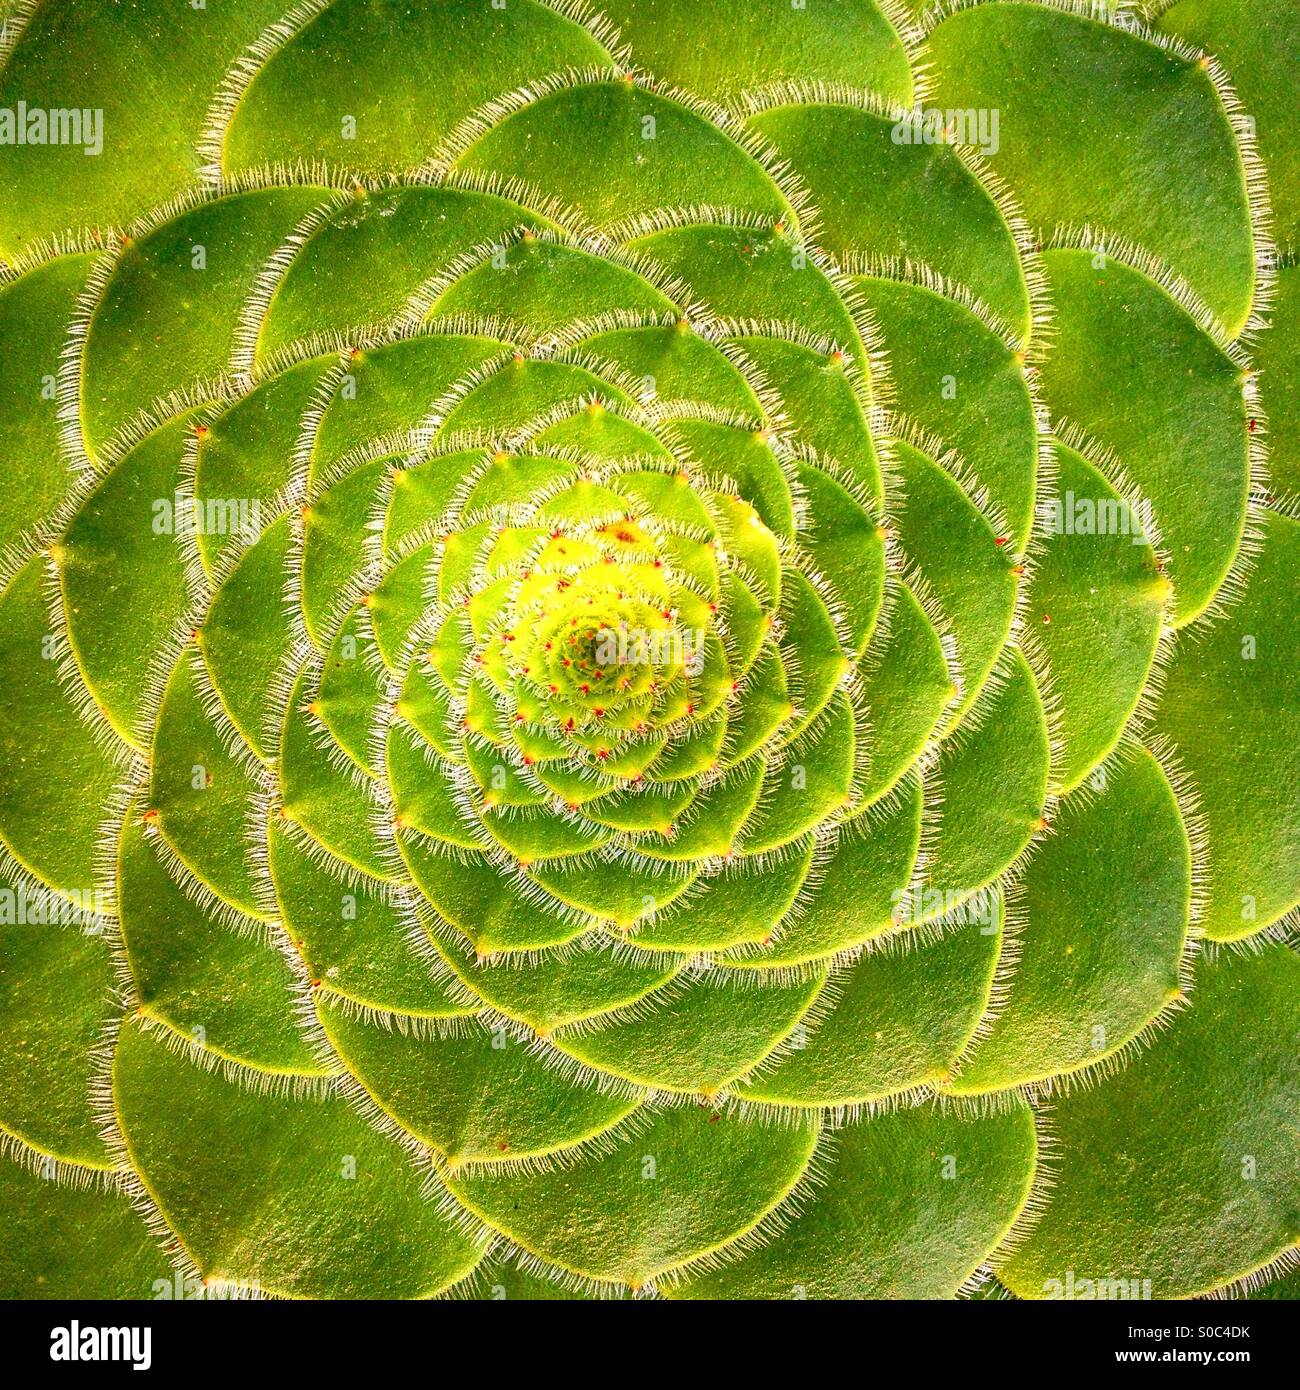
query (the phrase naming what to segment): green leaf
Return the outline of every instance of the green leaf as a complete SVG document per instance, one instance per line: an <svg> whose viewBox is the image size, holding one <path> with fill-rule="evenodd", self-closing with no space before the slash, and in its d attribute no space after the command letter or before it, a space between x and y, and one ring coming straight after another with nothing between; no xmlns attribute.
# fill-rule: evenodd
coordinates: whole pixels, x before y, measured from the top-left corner
<svg viewBox="0 0 1300 1390"><path fill-rule="evenodd" d="M946 1084L953 1063L969 1041L985 1009L1002 938L1001 904L990 900L984 923L974 914L936 942L906 931L888 939L883 949L865 952L845 971L832 977L825 996L826 1012L779 1060L737 1089L741 1099L811 1110L824 1106L852 1112L916 1088Z"/></svg>
<svg viewBox="0 0 1300 1390"><path fill-rule="evenodd" d="M175 538L179 509L176 505L187 425L180 416L138 444L104 476L83 503L56 550L69 633L85 683L119 733L128 738L151 714L149 673L157 651L173 639L188 609L183 553Z"/></svg>
<svg viewBox="0 0 1300 1390"><path fill-rule="evenodd" d="M938 726L944 710L959 694L951 679L941 636L910 586L892 574L887 577L881 617L859 669L863 685L863 701L870 714L870 738L867 749L868 773L862 796L866 802L876 801L893 788L919 755Z"/></svg>
<svg viewBox="0 0 1300 1390"><path fill-rule="evenodd" d="M0 499L0 546L7 547L33 525L45 521L66 498L73 480L60 451L56 387L60 345L66 338L78 301L97 259L87 254L59 256L0 289L0 338L6 345L6 367L0 379L0 415L10 456L23 463L7 475L7 485Z"/></svg>
<svg viewBox="0 0 1300 1390"><path fill-rule="evenodd" d="M59 677L60 666L71 658L67 637L58 633L50 607L44 561L39 557L21 568L0 597L0 831L5 847L24 866L58 889L88 890L95 880L94 862L99 826L120 770L105 754L94 730L106 728L93 705L89 709Z"/></svg>
<svg viewBox="0 0 1300 1390"><path fill-rule="evenodd" d="M54 1182L41 1175L23 1170L9 1157L0 1158L0 1211L8 1237L0 1249L0 1296L9 1299L141 1299L160 1296L162 1286L174 1291L176 1278L153 1237L123 1192Z"/></svg>
<svg viewBox="0 0 1300 1390"><path fill-rule="evenodd" d="M1131 1297L1183 1297L1219 1288L1272 1259L1300 1236L1297 1153L1293 1124L1300 1093L1296 1031L1300 962L1289 948L1273 945L1257 955L1226 954L1200 962L1191 1004L1152 1047L1094 1088L1078 1090L1057 1102L1051 1122L1057 1145L1054 1190L1041 1220L1020 1248L996 1265L999 1278L1019 1297L1061 1297L1060 1287L1071 1273L1077 1290L1083 1280L1127 1280Z"/></svg>
<svg viewBox="0 0 1300 1390"><path fill-rule="evenodd" d="M738 9L724 0L609 0L601 7L632 46L639 60L655 73L703 97L726 102L755 86L770 82L809 80L864 82L891 99L906 103L911 93L911 77L902 45L879 6L870 0L848 0L834 6L791 7L783 0L764 0ZM717 42L721 32L727 35L727 43Z"/></svg>
<svg viewBox="0 0 1300 1390"><path fill-rule="evenodd" d="M717 984L709 978L675 981L641 1001L635 1017L605 1024L599 1022L557 1034L555 1040L562 1050L604 1073L657 1089L713 1095L756 1066L791 1035L820 992L825 976L817 976L791 985L756 983L736 977Z"/></svg>
<svg viewBox="0 0 1300 1390"><path fill-rule="evenodd" d="M437 949L457 975L458 981L499 1011L529 1026L542 1037L560 1027L633 1005L672 978L685 964L681 957L629 949L606 938L587 938L573 943L566 952L543 955L526 971L507 955L478 959L469 943L448 932L436 937Z"/></svg>
<svg viewBox="0 0 1300 1390"><path fill-rule="evenodd" d="M280 814L323 846L342 864L353 866L375 877L388 878L393 874L375 823L376 809L362 775L350 764L347 771L321 752L304 703L307 673L303 668L285 706L279 768Z"/></svg>
<svg viewBox="0 0 1300 1390"><path fill-rule="evenodd" d="M1244 938L1284 916L1300 899L1300 763L1300 745L1294 735L1294 708L1300 684L1300 650L1295 619L1296 575L1300 570L1300 524L1270 513L1262 519L1263 546L1243 597L1203 641L1183 648L1173 660L1155 728L1169 739L1198 792L1205 823L1209 888L1204 920L1207 935L1224 941Z"/></svg>
<svg viewBox="0 0 1300 1390"><path fill-rule="evenodd" d="M223 145L224 167L231 172L260 165L270 155L286 162L319 160L345 166L363 175L406 169L420 164L472 109L523 84L538 72L611 64L605 49L581 27L534 0L523 0L502 10L485 7L469 10L451 0L437 0L413 10L395 0L345 0L314 12L259 70L233 113ZM436 70L439 81L426 80Z"/></svg>
<svg viewBox="0 0 1300 1390"><path fill-rule="evenodd" d="M540 98L484 132L456 162L458 168L492 173L508 180L536 180L539 169L547 170L547 192L569 206L580 207L591 221L600 226L668 207L713 202L742 208L776 219L790 214L789 206L762 167L709 122L687 108L621 79L564 88ZM602 133L598 143L588 139L593 128Z"/></svg>
<svg viewBox="0 0 1300 1390"><path fill-rule="evenodd" d="M197 639L213 684L221 697L223 707L245 742L263 759L274 752L269 735L275 713L274 690L287 658L293 633L283 594L293 538L287 518L267 528L244 552L214 596Z"/></svg>
<svg viewBox="0 0 1300 1390"><path fill-rule="evenodd" d="M0 74L0 106L13 109L21 98L33 109L67 108L74 90L77 106L103 116L83 134L84 144L0 145L0 168L7 187L23 186L23 196L8 198L0 219L0 248L8 258L36 240L81 225L120 225L192 187L195 173L195 144L206 127L209 108L228 68L283 10L282 0L249 0L198 11L187 5L160 9L118 5L114 0L90 0L74 14L62 8L35 8L24 23L11 12L8 26L20 31ZM83 42L91 34L104 51L94 65L84 62Z"/></svg>
<svg viewBox="0 0 1300 1390"><path fill-rule="evenodd" d="M906 501L898 526L903 550L920 575L920 582L935 598L935 617L946 620L941 636L951 636L961 681L961 701L949 717L950 723L970 709L983 687L1008 637L1013 617L1019 580L1015 572L1015 558L1006 542L951 473L921 452L902 442L895 447Z"/></svg>
<svg viewBox="0 0 1300 1390"><path fill-rule="evenodd" d="M1049 764L1048 735L1041 698L1022 655L1013 650L966 725L944 743L935 774L944 793L939 829L925 866L925 890L939 893L950 904L992 881L1015 861L1042 826Z"/></svg>
<svg viewBox="0 0 1300 1390"><path fill-rule="evenodd" d="M427 1297L463 1277L478 1259L478 1245L420 1194L420 1176L396 1142L379 1136L338 1098L297 1098L255 1091L196 1066L129 1021L118 1039L113 1078L114 1101L131 1160L143 1175L162 1213L205 1276L254 1282L266 1293L303 1297ZM278 1232L273 1244L263 1239L267 1227ZM164 1113L156 1102L163 1094L171 1101Z"/></svg>
<svg viewBox="0 0 1300 1390"><path fill-rule="evenodd" d="M857 277L853 283L877 322L889 360L890 381L899 411L960 456L1006 522L1012 546L1023 549L1032 525L1038 457L1037 429L1022 354L990 325L988 310L948 297L929 287L877 278Z"/></svg>
<svg viewBox="0 0 1300 1390"><path fill-rule="evenodd" d="M1077 785L1115 746L1153 677L1165 608L1172 594L1145 533L1143 518L1085 458L1062 446L1056 452L1059 475L1056 496L1047 500L1051 517L1027 602L1029 624L1055 706L1055 735L1063 744L1052 773L1067 790Z"/></svg>
<svg viewBox="0 0 1300 1390"><path fill-rule="evenodd" d="M1146 750L1134 749L1107 764L1102 790L1082 789L1060 806L1052 833L1026 871L1016 909L1021 918L1005 1003L962 1063L951 1090L960 1095L1064 1076L1090 1066L1104 1065L1183 998L1183 961L1191 897L1191 857L1177 801L1157 761Z"/></svg>
<svg viewBox="0 0 1300 1390"><path fill-rule="evenodd" d="M193 1046L258 1070L283 1075L319 1074L321 1070L294 1024L295 974L270 938L249 922L240 930L197 902L171 878L134 814L124 827L119 853L120 913L119 929L127 962L145 1018L160 1023Z"/></svg>
<svg viewBox="0 0 1300 1390"><path fill-rule="evenodd" d="M409 929L385 885L374 880L359 880L304 849L271 817L267 827L268 862L284 917L284 926L313 976L332 994L364 1007L424 1017L455 1017L471 1012L429 962L417 957L408 939Z"/></svg>
<svg viewBox="0 0 1300 1390"><path fill-rule="evenodd" d="M1240 544L1247 498L1248 438L1239 370L1215 342L1166 291L1118 259L1107 256L1101 269L1087 251L1059 250L1045 256L1058 313L1058 344L1042 373L1043 392L1054 412L1111 452L1147 501L1170 559L1168 575L1174 586L1176 621L1180 626L1204 611L1223 582Z"/></svg>
<svg viewBox="0 0 1300 1390"><path fill-rule="evenodd" d="M721 963L739 969L759 970L795 965L858 946L885 930L892 922L896 893L908 883L920 844L923 793L919 779L913 776L900 784L897 795L849 819L828 852L816 853L816 873L810 877L799 909L775 924L776 930L757 944L730 950L721 959Z"/></svg>
<svg viewBox="0 0 1300 1390"><path fill-rule="evenodd" d="M803 1179L818 1138L814 1122L773 1129L690 1106L663 1111L640 1133L605 1154L585 1158L568 1170L527 1175L500 1170L452 1178L448 1184L460 1199L528 1249L544 1248L561 1268L590 1279L628 1283L636 1288L753 1230Z"/></svg>
<svg viewBox="0 0 1300 1390"><path fill-rule="evenodd" d="M1300 267L1293 264L1281 270L1278 278L1276 300L1269 326L1262 336L1257 356L1257 364L1260 375L1259 396L1269 421L1269 477L1273 493L1288 498L1300 497L1300 351L1296 346L1300 338Z"/></svg>
<svg viewBox="0 0 1300 1390"><path fill-rule="evenodd" d="M834 1175L808 1198L797 1220L768 1244L716 1272L687 1278L674 1296L711 1299L951 1299L1006 1234L1023 1208L1037 1167L1034 1123L1027 1106L979 1118L920 1108L863 1119L840 1133Z"/></svg>
<svg viewBox="0 0 1300 1390"><path fill-rule="evenodd" d="M216 377L228 369L239 339L242 306L248 301L261 266L288 237L300 220L324 198L324 188L263 188L206 202L164 223L122 252L87 325L82 371L82 420L89 448L94 452L115 432L162 397Z"/></svg>
<svg viewBox="0 0 1300 1390"><path fill-rule="evenodd" d="M407 1130L438 1151L453 1170L463 1165L509 1163L567 1153L589 1141L607 1142L606 1132L637 1110L637 1102L605 1094L592 1085L570 1079L519 1040L485 1026L471 1026L464 1036L430 1037L398 1033L357 1019L325 999L318 1006L329 1040L375 1101Z"/></svg>
<svg viewBox="0 0 1300 1390"><path fill-rule="evenodd" d="M797 850L768 860L761 856L732 858L724 863L721 873L700 885L699 891L665 911L638 924L627 937L637 945L693 952L723 949L740 943L764 941L781 925L804 890L815 850L811 838Z"/></svg>
<svg viewBox="0 0 1300 1390"><path fill-rule="evenodd" d="M898 117L831 103L782 105L751 118L750 125L773 144L813 193L822 219L818 240L841 260L853 254L869 265L910 256L969 287L1022 336L1029 335L1030 303L1015 241L997 202L948 145L897 139Z"/></svg>
<svg viewBox="0 0 1300 1390"><path fill-rule="evenodd" d="M1290 123L1293 75L1287 61L1300 43L1300 14L1283 0L1252 3L1248 0L1175 0L1157 18L1156 28L1212 53L1227 73L1235 92L1254 122L1258 147L1266 168L1270 202L1280 243L1295 248L1300 241L1300 149L1296 147Z"/></svg>
<svg viewBox="0 0 1300 1390"><path fill-rule="evenodd" d="M933 82L929 101L937 110L999 110L997 149L986 151L1041 236L1060 225L1101 227L1161 256L1207 303L1232 334L1239 331L1249 311L1254 285L1253 235L1239 156L1229 120L1209 74L1191 59L1163 49L1145 38L1054 6L993 3L962 10L941 21L923 51Z"/></svg>
<svg viewBox="0 0 1300 1390"><path fill-rule="evenodd" d="M0 1134L13 1137L42 1155L101 1171L111 1166L90 1101L92 1070L91 1050L100 1042L113 1011L109 994L114 979L107 942L101 934L91 934L76 924L29 921L12 921L0 926L0 1112Z"/></svg>
<svg viewBox="0 0 1300 1390"><path fill-rule="evenodd" d="M265 361L297 341L330 331L347 335L394 318L423 285L445 269L458 256L482 245L506 244L523 225L539 230L550 223L518 204L496 196L452 188L416 184L370 189L358 184L354 195L329 214L296 254L265 314L258 341L258 361Z"/></svg>

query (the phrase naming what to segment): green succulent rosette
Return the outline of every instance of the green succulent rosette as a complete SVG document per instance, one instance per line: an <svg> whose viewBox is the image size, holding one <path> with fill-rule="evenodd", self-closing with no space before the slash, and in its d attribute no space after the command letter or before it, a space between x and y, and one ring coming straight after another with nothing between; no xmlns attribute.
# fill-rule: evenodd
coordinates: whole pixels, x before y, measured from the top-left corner
<svg viewBox="0 0 1300 1390"><path fill-rule="evenodd" d="M1295 1295L1300 1218L1300 967L1292 936L1300 894L1300 270L1300 147L1293 120L1300 13L1289 0L1178 0L1174 5L677 0L210 0L10 4L0 40L0 450L0 876L0 1292L28 1296L873 1298Z"/></svg>

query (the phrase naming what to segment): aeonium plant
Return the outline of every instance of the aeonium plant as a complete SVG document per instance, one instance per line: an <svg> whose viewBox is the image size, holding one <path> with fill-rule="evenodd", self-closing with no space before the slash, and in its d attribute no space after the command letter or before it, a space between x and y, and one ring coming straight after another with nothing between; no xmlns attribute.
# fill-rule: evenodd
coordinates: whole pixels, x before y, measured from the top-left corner
<svg viewBox="0 0 1300 1390"><path fill-rule="evenodd" d="M1295 1295L1300 1218L1297 907L1300 897L1300 270L1300 147L1293 116L1300 15L1291 0L1108 3L730 0L231 0L199 4L9 3L0 46L0 702L0 1290L10 1296L887 1298Z"/></svg>

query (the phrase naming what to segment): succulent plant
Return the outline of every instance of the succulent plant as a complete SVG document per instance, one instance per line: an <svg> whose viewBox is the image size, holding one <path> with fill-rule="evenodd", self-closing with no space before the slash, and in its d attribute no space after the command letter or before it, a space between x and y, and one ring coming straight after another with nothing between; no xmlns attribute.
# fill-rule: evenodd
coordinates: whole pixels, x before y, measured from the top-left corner
<svg viewBox="0 0 1300 1390"><path fill-rule="evenodd" d="M1300 972L1293 935L1300 895L1300 143L1293 130L1300 14L1292 0L1177 0L1176 4L778 0L220 0L10 4L0 43L0 449L0 1225L0 1290L9 1296L676 1297L705 1299L1173 1296L1300 1292Z"/></svg>

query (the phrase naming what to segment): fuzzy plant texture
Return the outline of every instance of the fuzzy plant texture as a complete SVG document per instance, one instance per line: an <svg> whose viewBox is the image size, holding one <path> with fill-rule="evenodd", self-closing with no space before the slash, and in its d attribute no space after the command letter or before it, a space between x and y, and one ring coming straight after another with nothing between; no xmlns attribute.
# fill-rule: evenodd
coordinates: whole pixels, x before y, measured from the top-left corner
<svg viewBox="0 0 1300 1390"><path fill-rule="evenodd" d="M834 1298L1300 1296L1300 265L1300 9L1293 0L1124 1L614 0L25 0L9 5L0 43L0 1230L0 1293L60 1297Z"/></svg>

